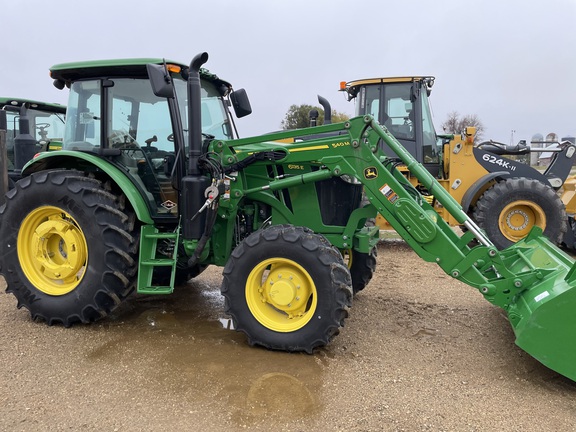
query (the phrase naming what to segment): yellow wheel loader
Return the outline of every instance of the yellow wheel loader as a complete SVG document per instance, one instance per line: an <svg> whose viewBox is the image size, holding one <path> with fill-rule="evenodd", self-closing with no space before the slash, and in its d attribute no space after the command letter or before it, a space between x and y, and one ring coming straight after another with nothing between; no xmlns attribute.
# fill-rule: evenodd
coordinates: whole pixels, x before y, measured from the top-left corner
<svg viewBox="0 0 576 432"><path fill-rule="evenodd" d="M551 241L574 247L574 237L566 212L566 206L571 199L567 196L562 199L557 194L564 184L576 157L576 147L570 142L563 142L546 170L541 172L510 157L527 154L532 150L525 145L507 146L492 142L474 143L475 128L468 127L463 134L437 135L432 121L429 98L435 78L429 76L366 79L341 83L340 89L345 92L349 100L355 100L355 115L372 115L395 136L417 161L423 164L426 168L462 207L464 211L484 230L489 238L501 250L524 238L534 226L538 226ZM450 225L461 225L436 198L435 192L428 189L413 176L401 161L393 162L400 171L404 172L410 181ZM377 223L383 229L389 228L385 220L379 216ZM391 150L382 142L382 150L393 158ZM576 206L575 202L570 209L573 216Z"/></svg>

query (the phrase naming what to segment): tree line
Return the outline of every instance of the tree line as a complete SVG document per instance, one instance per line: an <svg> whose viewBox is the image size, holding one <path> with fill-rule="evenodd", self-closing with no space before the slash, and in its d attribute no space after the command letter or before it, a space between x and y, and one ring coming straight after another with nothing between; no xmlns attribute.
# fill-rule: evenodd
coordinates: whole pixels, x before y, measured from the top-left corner
<svg viewBox="0 0 576 432"><path fill-rule="evenodd" d="M310 112L314 110L318 111L317 125L323 125L325 113L323 108L307 104L303 104L299 105L293 104L289 108L284 118L281 122L281 128L285 130L298 129L311 126ZM464 132L465 128L471 126L476 127L476 132L475 141L478 143L483 136L485 129L483 124L477 115L460 115L456 110L448 114L447 118L441 125L442 131L436 132L450 134ZM351 117L346 114L332 109L332 122L334 123L346 121Z"/></svg>

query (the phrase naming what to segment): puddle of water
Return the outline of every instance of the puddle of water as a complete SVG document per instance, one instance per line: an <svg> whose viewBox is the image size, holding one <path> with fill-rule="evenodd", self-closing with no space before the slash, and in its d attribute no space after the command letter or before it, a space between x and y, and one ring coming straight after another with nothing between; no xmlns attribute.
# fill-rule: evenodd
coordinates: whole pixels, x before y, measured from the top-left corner
<svg viewBox="0 0 576 432"><path fill-rule="evenodd" d="M267 415L271 412L275 413L294 414L292 413L307 414L313 412L317 404L316 398L304 383L300 380L289 374L278 372L273 372L262 375L252 383L248 392L246 404L252 415L260 417Z"/></svg>
<svg viewBox="0 0 576 432"><path fill-rule="evenodd" d="M89 361L134 369L154 382L155 391L162 391L171 396L187 400L194 409L213 409L215 402L221 411L227 412L230 419L241 425L259 422L265 417L280 420L303 419L320 410L319 390L322 386L322 362L307 354L276 352L248 346L244 334L233 331L232 321L223 315L224 303L217 287L203 283L202 290L196 289L194 281L171 296L137 297L132 300L111 318L98 325L97 330L106 333L107 341L89 351L86 356Z"/></svg>

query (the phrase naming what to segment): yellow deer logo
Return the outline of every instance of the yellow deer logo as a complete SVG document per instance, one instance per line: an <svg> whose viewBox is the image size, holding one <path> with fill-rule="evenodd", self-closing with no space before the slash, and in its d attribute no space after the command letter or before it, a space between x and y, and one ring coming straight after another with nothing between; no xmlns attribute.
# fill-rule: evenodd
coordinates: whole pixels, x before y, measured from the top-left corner
<svg viewBox="0 0 576 432"><path fill-rule="evenodd" d="M369 167L365 169L364 170L364 177L367 179L374 179L378 177L378 173L376 168L374 167Z"/></svg>

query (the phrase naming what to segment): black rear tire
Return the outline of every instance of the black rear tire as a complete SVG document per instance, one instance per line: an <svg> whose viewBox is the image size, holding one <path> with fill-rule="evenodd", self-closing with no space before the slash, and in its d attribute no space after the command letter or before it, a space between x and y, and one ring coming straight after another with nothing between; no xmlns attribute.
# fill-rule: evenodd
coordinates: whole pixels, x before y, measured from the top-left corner
<svg viewBox="0 0 576 432"><path fill-rule="evenodd" d="M484 229L488 237L498 249L505 249L525 237L534 225L540 226L543 230L543 234L555 243L559 243L567 229L567 218L564 205L555 190L537 180L525 178L510 178L497 183L489 189L478 199L473 214L473 218L480 227Z"/></svg>
<svg viewBox="0 0 576 432"><path fill-rule="evenodd" d="M58 170L39 172L23 179L7 195L6 205L0 211L0 270L7 282L7 292L14 294L18 301L18 308L24 307L29 310L32 318L45 320L48 325L59 323L69 326L77 322L88 323L108 315L134 290L137 273L138 236L133 212L124 208L123 199L110 193L99 180L87 177L79 172Z"/></svg>
<svg viewBox="0 0 576 432"><path fill-rule="evenodd" d="M250 344L278 350L312 352L315 348L323 346L339 333L352 302L351 275L343 263L341 254L322 237L305 228L282 225L270 227L256 232L247 237L233 252L223 271L222 293L225 298L226 311L231 317L237 330L245 333Z"/></svg>

